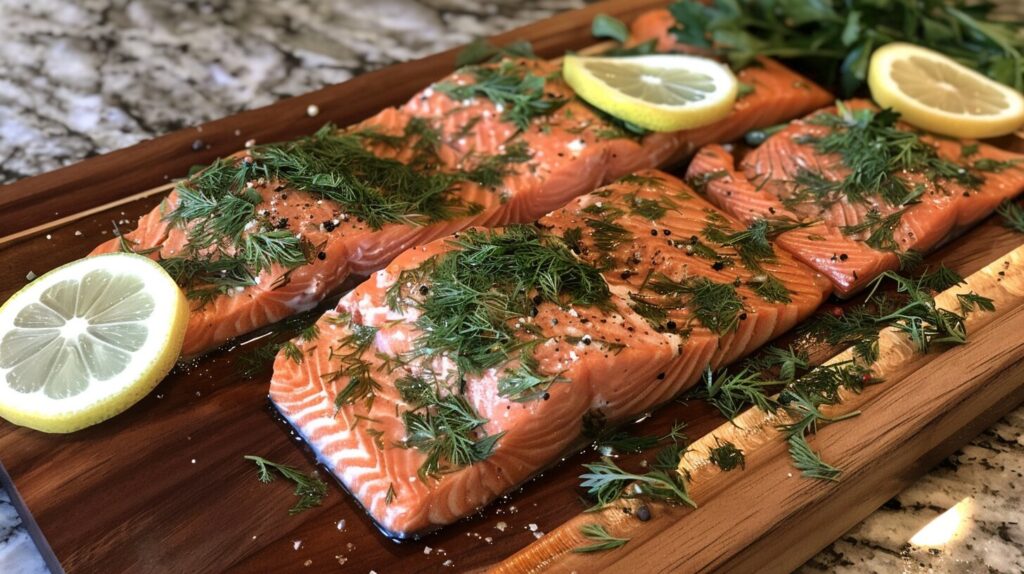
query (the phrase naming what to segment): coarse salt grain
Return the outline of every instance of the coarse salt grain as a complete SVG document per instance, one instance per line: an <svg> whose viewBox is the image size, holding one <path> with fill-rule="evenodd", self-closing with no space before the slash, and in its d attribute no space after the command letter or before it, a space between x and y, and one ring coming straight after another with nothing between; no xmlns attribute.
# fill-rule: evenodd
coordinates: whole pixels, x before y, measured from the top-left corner
<svg viewBox="0 0 1024 574"><path fill-rule="evenodd" d="M307 107L307 108L306 112L309 117L314 117L318 115L320 110L318 106L312 104Z"/></svg>

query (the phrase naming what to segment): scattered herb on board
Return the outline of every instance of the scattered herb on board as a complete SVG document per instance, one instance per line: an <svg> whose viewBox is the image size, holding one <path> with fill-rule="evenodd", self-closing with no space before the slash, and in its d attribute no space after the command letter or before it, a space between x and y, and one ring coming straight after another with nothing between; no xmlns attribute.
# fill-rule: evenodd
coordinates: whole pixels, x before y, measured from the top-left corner
<svg viewBox="0 0 1024 574"><path fill-rule="evenodd" d="M581 534L594 543L584 546L575 547L572 551L578 553L588 553L605 551L618 548L626 544L631 539L625 538L615 537L608 533L606 529L601 525L596 523L589 523L581 526L580 530Z"/></svg>
<svg viewBox="0 0 1024 574"><path fill-rule="evenodd" d="M1004 201L998 208L997 213L1003 218L1003 222L1005 226L1020 233L1024 233L1024 209L1017 203L1009 201Z"/></svg>
<svg viewBox="0 0 1024 574"><path fill-rule="evenodd" d="M676 422L666 435L662 436L646 435L634 435L622 429L608 429L599 424L597 428L587 429L588 421L584 422L584 435L594 439L594 446L604 456L611 456L615 454L637 454L651 449L665 442L676 443L685 442L687 438L683 431L685 424ZM589 422L592 427L594 421Z"/></svg>
<svg viewBox="0 0 1024 574"><path fill-rule="evenodd" d="M730 471L736 468L745 469L745 457L743 451L736 447L732 442L720 440L718 437L715 437L716 446L709 450L709 461L717 466L724 471Z"/></svg>
<svg viewBox="0 0 1024 574"><path fill-rule="evenodd" d="M1024 90L1024 37L1017 33L1018 22L997 20L992 15L997 3L973 3L962 0L896 0L892 2L878 2L871 0L824 0L812 2L794 2L779 0L718 0L707 4L685 0L672 3L670 10L677 23L672 31L678 40L724 57L737 69L753 64L758 56L774 57L783 60L823 85L839 87L844 95L849 96L864 84L872 50L890 42L903 41L931 48L1018 90Z"/></svg>
<svg viewBox="0 0 1024 574"><path fill-rule="evenodd" d="M819 137L806 136L799 143L810 144L819 154L837 154L851 173L840 180L827 179L817 172L804 169L796 174L794 193L782 201L789 207L810 203L826 207L842 200L870 205L874 197L879 196L890 206L898 208L917 202L925 190L923 186L910 186L901 174L908 173L924 174L939 188L943 181L954 181L967 187L974 187L983 182L983 178L959 164L939 156L934 146L926 142L916 133L895 126L900 115L892 110L850 109L838 101L836 113L821 112L808 120L814 124L830 128L829 134Z"/></svg>
<svg viewBox="0 0 1024 574"><path fill-rule="evenodd" d="M866 383L875 382L868 366L878 358L879 332L885 328L893 328L906 335L920 352L926 352L936 343L960 344L966 341L965 317L968 313L995 310L992 300L972 292L961 294L957 297L959 312L937 308L933 294L961 283L963 278L944 266L915 278L904 277L892 272L883 273L873 284L864 302L842 310L820 313L802 329L833 346L854 348L854 358L810 369L807 357L790 349L770 347L762 354L746 361L737 373L706 371L703 387L694 392L694 396L706 399L732 421L746 406L752 405L766 412L783 411L795 421L782 426L795 465L805 476L834 481L840 474L840 470L824 462L808 443L807 435L815 432L818 426L856 416L856 412L834 417L825 417L820 408L840 402L840 388L858 392ZM769 390L782 387L778 397L771 398ZM895 292L883 291L882 284L895 286Z"/></svg>
<svg viewBox="0 0 1024 574"><path fill-rule="evenodd" d="M327 492L327 483L314 476L309 476L292 467L276 463L255 455L245 455L244 459L252 461L257 465L259 473L259 480L263 483L268 483L274 480L276 473L296 484L294 493L299 498L295 505L288 512L293 515L320 505Z"/></svg>
<svg viewBox="0 0 1024 574"><path fill-rule="evenodd" d="M704 398L732 422L746 406L753 405L765 412L772 412L778 408L778 404L765 392L768 388L780 386L784 382L765 378L760 374L745 368L735 373L729 373L726 369L715 374L709 366L702 377L704 385L693 393L694 398Z"/></svg>
<svg viewBox="0 0 1024 574"><path fill-rule="evenodd" d="M642 474L631 473L621 469L611 458L605 457L598 462L583 465L588 472L581 475L581 485L596 502L588 511L599 510L619 499L641 497L668 502L680 503L695 507L696 505L688 495L684 478L674 467L668 468L660 467ZM671 449L675 455L681 456L681 449L670 446L665 449ZM678 465L679 457L674 463Z"/></svg>
<svg viewBox="0 0 1024 574"><path fill-rule="evenodd" d="M416 345L431 356L446 352L456 362L460 372L476 374L505 362L523 346L521 332L511 323L516 319L531 316L534 308L545 302L561 305L598 306L605 304L610 296L608 286L595 268L578 260L559 238L544 235L535 227L527 225L512 225L499 230L470 230L449 241L453 250L430 259L415 269L404 271L388 292L388 304L396 311L408 305L420 310L416 323L423 334Z"/></svg>

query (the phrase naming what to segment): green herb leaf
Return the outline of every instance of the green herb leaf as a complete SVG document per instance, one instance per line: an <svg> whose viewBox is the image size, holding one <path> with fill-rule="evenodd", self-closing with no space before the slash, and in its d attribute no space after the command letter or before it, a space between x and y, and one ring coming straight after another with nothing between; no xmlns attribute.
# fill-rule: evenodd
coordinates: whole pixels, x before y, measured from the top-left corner
<svg viewBox="0 0 1024 574"><path fill-rule="evenodd" d="M296 504L288 512L293 515L320 505L327 492L327 484L318 478L309 476L292 467L272 462L256 455L245 455L244 459L253 461L257 465L259 473L259 480L264 483L268 483L274 480L274 471L284 478L295 483L295 494L298 498Z"/></svg>
<svg viewBox="0 0 1024 574"><path fill-rule="evenodd" d="M618 548L626 544L631 539L627 538L622 538L611 536L602 525L595 523L589 523L584 525L580 528L580 532L588 539L594 541L594 544L574 548L572 552L581 553L586 553L599 552Z"/></svg>

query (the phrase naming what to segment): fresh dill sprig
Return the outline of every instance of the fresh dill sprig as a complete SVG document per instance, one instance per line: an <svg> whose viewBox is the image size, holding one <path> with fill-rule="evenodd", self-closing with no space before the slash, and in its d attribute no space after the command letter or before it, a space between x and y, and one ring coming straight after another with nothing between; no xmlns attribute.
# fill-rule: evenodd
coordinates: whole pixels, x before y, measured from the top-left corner
<svg viewBox="0 0 1024 574"><path fill-rule="evenodd" d="M820 313L801 329L831 345L848 345L854 348L856 356L868 362L875 361L878 351L878 334L884 327L892 327L907 335L920 352L927 352L933 343L946 343L959 344L967 341L963 315L936 307L931 291L947 288L963 280L950 270L941 267L936 271L916 279L904 277L892 271L883 273L874 281L864 302L837 313ZM978 309L987 311L993 309L992 301L975 293L961 299L961 311ZM881 285L889 280L897 287L894 295L882 292Z"/></svg>
<svg viewBox="0 0 1024 574"><path fill-rule="evenodd" d="M1024 233L1024 209L1018 204L1012 201L1004 200L996 211L1003 219L1004 226L1020 233Z"/></svg>
<svg viewBox="0 0 1024 574"><path fill-rule="evenodd" d="M321 378L325 381L335 381L348 378L346 385L336 394L334 401L336 415L343 406L353 404L360 400L364 401L367 411L371 408L377 391L382 387L373 377L370 365L363 357L370 347L378 331L376 327L351 323L351 317L347 317L349 334L339 340L337 347L333 346L329 349L328 362L337 360L339 364L338 369L322 374Z"/></svg>
<svg viewBox="0 0 1024 574"><path fill-rule="evenodd" d="M717 437L715 437L716 446L709 450L709 461L717 466L724 471L730 471L738 467L745 470L745 454L731 442L721 440Z"/></svg>
<svg viewBox="0 0 1024 574"><path fill-rule="evenodd" d="M564 105L565 99L548 96L545 90L545 78L532 73L526 66L513 60L503 60L495 65L471 66L465 69L475 80L470 84L458 85L444 82L435 84L435 90L445 94L454 100L461 101L481 96L504 108L500 118L515 125L521 130L527 129L534 118L548 115Z"/></svg>
<svg viewBox="0 0 1024 574"><path fill-rule="evenodd" d="M901 221L903 210L899 210L884 216L876 209L871 209L865 215L864 220L857 224L840 227L840 231L845 235L856 235L864 233L869 233L864 241L868 246L881 251L899 251L899 245L895 239L894 234Z"/></svg>
<svg viewBox="0 0 1024 574"><path fill-rule="evenodd" d="M296 484L294 494L299 498L296 503L288 512L293 515L320 505L327 492L327 483L314 476L309 476L292 467L272 462L264 458L253 455L245 455L244 459L253 461L258 468L260 482L268 483L274 480L274 471L284 478Z"/></svg>
<svg viewBox="0 0 1024 574"><path fill-rule="evenodd" d="M479 416L465 397L451 394L440 396L434 390L425 405L415 410L405 411L402 416L407 432L403 447L419 449L426 457L418 472L422 480L440 475L488 458L504 433L485 435L481 428L488 420Z"/></svg>
<svg viewBox="0 0 1024 574"><path fill-rule="evenodd" d="M271 367L277 354L281 347L281 343L271 342L256 347L250 351L241 354L238 358L239 365L241 366L241 374L243 378L249 379Z"/></svg>
<svg viewBox="0 0 1024 574"><path fill-rule="evenodd" d="M564 380L557 374L547 375L539 374L539 366L531 351L538 341L535 340L521 346L520 363L518 367L499 378L498 383L499 396L508 397L517 402L523 402L535 399L543 395L554 382Z"/></svg>
<svg viewBox="0 0 1024 574"><path fill-rule="evenodd" d="M600 452L605 456L609 456L613 453L629 453L638 454L665 442L676 444L684 444L687 440L686 434L682 432L686 425L683 423L675 422L669 432L662 436L646 435L635 436L623 430L607 431L601 433L596 439L594 443Z"/></svg>
<svg viewBox="0 0 1024 574"><path fill-rule="evenodd" d="M527 143L521 140L505 144L504 152L497 154L485 155L478 159L475 166L467 171L465 175L467 179L485 187L494 188L500 186L506 176L512 172L510 165L528 162L532 156Z"/></svg>
<svg viewBox="0 0 1024 574"><path fill-rule="evenodd" d="M632 215L636 215L652 221L656 221L662 218L669 210L678 210L679 206L673 199L666 195L663 195L655 199L642 198L638 197L636 192L632 192L624 197Z"/></svg>
<svg viewBox="0 0 1024 574"><path fill-rule="evenodd" d="M953 181L972 188L983 182L983 178L956 163L939 156L934 146L926 142L916 133L897 127L898 113L890 109L876 111L869 109L851 110L841 102L836 102L837 112L816 114L810 122L830 128L828 135L810 140L816 152L823 154L838 154L851 173L838 183L837 194L853 203L867 203L876 194L890 205L897 207L906 205L916 200L923 190L910 189L902 173L924 173L932 182ZM828 201L829 197L813 198Z"/></svg>
<svg viewBox="0 0 1024 574"><path fill-rule="evenodd" d="M421 312L416 324L423 334L417 341L417 347L430 357L445 352L456 363L462 373L477 373L500 364L522 348L532 334L519 329L512 323L517 319L531 316L536 307L545 302L561 305L598 306L606 304L610 296L607 284L595 268L578 260L560 239L544 235L534 226L513 225L500 230L472 230L461 234L450 242L455 249L425 262L419 268L405 271L388 293L389 304L395 310L410 304Z"/></svg>
<svg viewBox="0 0 1024 574"><path fill-rule="evenodd" d="M820 455L811 448L804 433L794 434L787 439L789 447L789 453L795 467L800 470L803 476L821 480L836 481L841 474L841 470L825 462Z"/></svg>
<svg viewBox="0 0 1024 574"><path fill-rule="evenodd" d="M767 394L767 388L782 386L782 381L764 378L758 373L745 368L736 373L730 373L724 369L715 375L709 366L705 371L702 379L704 384L694 394L695 398L704 398L732 422L748 405L753 405L762 411L767 413L775 411L779 407L778 403Z"/></svg>
<svg viewBox="0 0 1024 574"><path fill-rule="evenodd" d="M715 212L709 212L702 234L709 240L722 246L734 249L742 264L755 275L747 283L759 297L770 303L788 303L792 301L791 293L784 283L764 268L764 264L777 262L777 257L771 239L784 232L807 226L807 223L788 220L769 220L761 218L755 220L743 231L733 231L727 221ZM726 255L717 255L728 260L732 259Z"/></svg>
<svg viewBox="0 0 1024 574"><path fill-rule="evenodd" d="M773 372L773 376L777 375L777 379L781 382L792 382L796 377L798 372L802 372L810 369L809 358L806 352L794 350L792 346L785 348L774 346L769 346L761 351L756 355L746 360L743 364L743 369L758 373Z"/></svg>
<svg viewBox="0 0 1024 574"><path fill-rule="evenodd" d="M738 294L734 285L727 283L719 283L705 277L692 276L679 281L674 281L663 275L658 275L651 279L647 286L654 293L668 297L671 308L680 308L685 305L689 308L693 316L705 327L720 337L736 329L744 309L743 301Z"/></svg>
<svg viewBox="0 0 1024 574"><path fill-rule="evenodd" d="M594 511L603 508L619 499L643 497L667 502L680 503L695 507L696 505L687 493L685 482L678 471L661 469L649 471L643 474L636 474L625 471L609 458L605 457L599 462L582 465L589 471L581 475L581 485L597 503L587 511Z"/></svg>
<svg viewBox="0 0 1024 574"><path fill-rule="evenodd" d="M572 551L576 553L588 553L605 551L618 548L626 544L631 539L625 538L615 537L608 533L606 529L601 525L596 523L589 523L580 527L580 533L589 540L595 543L584 546L576 547Z"/></svg>

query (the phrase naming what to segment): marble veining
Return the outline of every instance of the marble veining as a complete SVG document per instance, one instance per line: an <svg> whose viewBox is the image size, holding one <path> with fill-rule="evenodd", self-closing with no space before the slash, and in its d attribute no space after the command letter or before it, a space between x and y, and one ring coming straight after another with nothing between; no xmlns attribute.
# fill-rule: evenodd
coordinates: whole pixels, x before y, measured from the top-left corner
<svg viewBox="0 0 1024 574"><path fill-rule="evenodd" d="M935 572L974 574L1007 574L1024 572L1024 409L1017 409L946 460L843 536L800 569L799 574L881 572L902 572L908 574Z"/></svg>
<svg viewBox="0 0 1024 574"><path fill-rule="evenodd" d="M0 184L44 172L159 135L347 80L354 75L399 61L417 58L547 17L558 11L581 6L585 0L501 0L479 3L472 0L411 0L335 1L223 0L166 2L162 0L0 0L0 70Z"/></svg>
<svg viewBox="0 0 1024 574"><path fill-rule="evenodd" d="M484 36L494 34L584 4L587 0L323 0L196 0L169 2L161 0L0 0L0 151L0 184L54 169L155 136L304 93L395 62L420 57ZM1007 573L1024 571L1024 411L1022 407L981 435L802 567L799 572L954 572ZM0 491L0 573L24 574L46 571L6 494Z"/></svg>
<svg viewBox="0 0 1024 574"><path fill-rule="evenodd" d="M43 562L35 545L28 533L21 525L22 521L15 508L11 503L8 493L0 488L0 572L7 574L46 574L50 572Z"/></svg>

